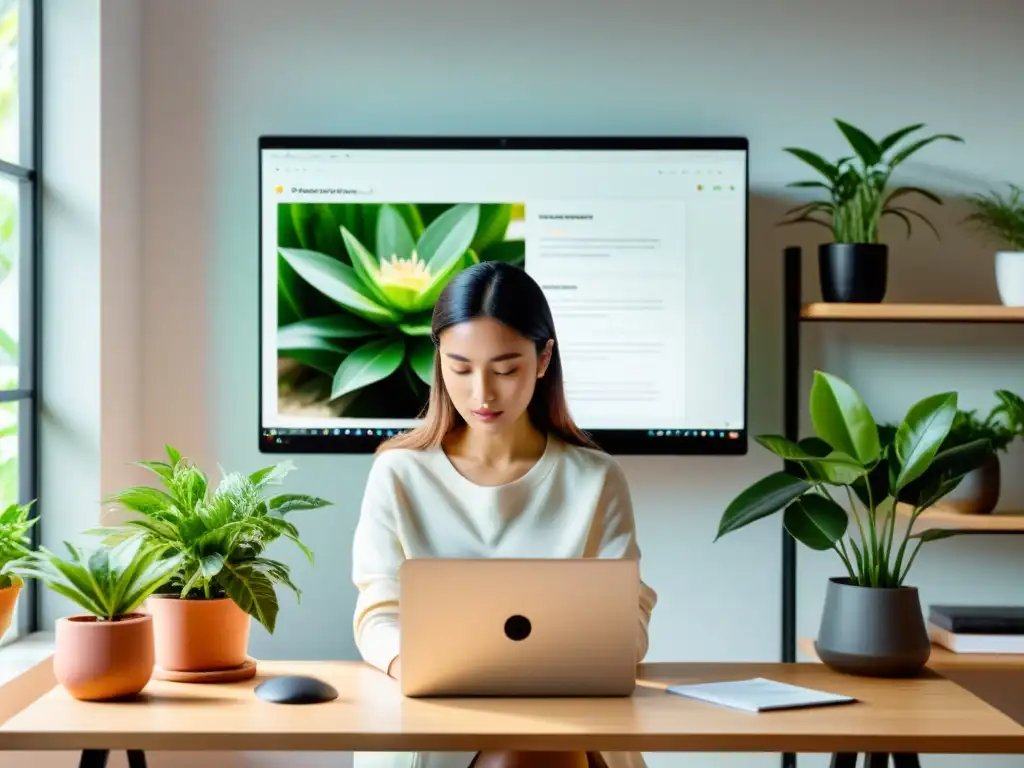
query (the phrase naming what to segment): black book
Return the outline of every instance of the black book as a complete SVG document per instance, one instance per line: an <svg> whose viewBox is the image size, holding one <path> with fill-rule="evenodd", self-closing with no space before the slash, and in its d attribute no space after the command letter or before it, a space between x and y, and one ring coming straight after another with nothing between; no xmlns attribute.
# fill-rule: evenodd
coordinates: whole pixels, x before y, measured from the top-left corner
<svg viewBox="0 0 1024 768"><path fill-rule="evenodd" d="M1016 635L1024 633L1024 606L936 605L930 606L929 621L933 624L950 632L962 634Z"/></svg>

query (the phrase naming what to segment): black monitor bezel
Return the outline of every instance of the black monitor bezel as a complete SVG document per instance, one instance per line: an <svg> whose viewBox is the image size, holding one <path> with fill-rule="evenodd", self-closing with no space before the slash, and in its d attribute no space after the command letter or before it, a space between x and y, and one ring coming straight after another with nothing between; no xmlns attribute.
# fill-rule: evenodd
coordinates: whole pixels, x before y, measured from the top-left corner
<svg viewBox="0 0 1024 768"><path fill-rule="evenodd" d="M331 434L284 434L263 425L263 388L262 361L263 327L262 188L264 151L273 149L318 150L344 149L419 150L638 150L729 150L745 152L744 192L747 202L744 213L744 312L743 429L727 431L695 428L682 435L648 435L645 430L588 430L600 447L612 455L744 456L749 450L749 289L750 270L749 223L749 139L741 136L580 136L348 136L276 134L259 136L258 143L257 204L258 216L257 240L259 297L258 306L258 399L259 451L268 454L371 454L387 436L387 432L357 435ZM709 432L725 432L720 436L700 435ZM728 432L738 433L736 437L729 437Z"/></svg>

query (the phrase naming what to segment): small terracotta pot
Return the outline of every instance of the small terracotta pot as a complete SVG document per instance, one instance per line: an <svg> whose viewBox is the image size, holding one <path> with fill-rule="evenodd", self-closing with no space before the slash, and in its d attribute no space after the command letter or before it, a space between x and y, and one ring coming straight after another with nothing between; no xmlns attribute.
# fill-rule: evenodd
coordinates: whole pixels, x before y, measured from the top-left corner
<svg viewBox="0 0 1024 768"><path fill-rule="evenodd" d="M176 596L153 596L147 602L146 609L153 615L154 625L156 664L165 671L192 672L214 671L239 667L246 662L251 623L249 614L244 612L229 598L207 599L182 599Z"/></svg>
<svg viewBox="0 0 1024 768"><path fill-rule="evenodd" d="M0 638L6 633L13 621L17 599L21 590L21 583L16 583L11 586L0 589Z"/></svg>
<svg viewBox="0 0 1024 768"><path fill-rule="evenodd" d="M53 667L56 680L76 699L93 701L126 698L138 694L146 685L152 676L154 661L154 639L152 617L141 613L134 613L109 621L86 615L57 619L55 629L55 644Z"/></svg>

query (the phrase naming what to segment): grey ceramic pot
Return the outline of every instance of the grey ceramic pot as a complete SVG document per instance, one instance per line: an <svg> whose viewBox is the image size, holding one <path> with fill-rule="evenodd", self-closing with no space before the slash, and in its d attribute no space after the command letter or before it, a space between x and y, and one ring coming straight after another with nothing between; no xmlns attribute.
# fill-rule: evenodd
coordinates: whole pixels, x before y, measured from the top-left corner
<svg viewBox="0 0 1024 768"><path fill-rule="evenodd" d="M880 677L909 677L921 672L929 659L931 647L924 620L918 592L915 586L885 589L852 585L849 579L836 577L829 580L819 632L815 647L822 662L834 670L850 674Z"/></svg>
<svg viewBox="0 0 1024 768"><path fill-rule="evenodd" d="M939 505L944 509L963 514L987 514L992 512L998 503L1001 491L1001 468L998 454L992 454L983 464L965 475L955 489L941 499Z"/></svg>

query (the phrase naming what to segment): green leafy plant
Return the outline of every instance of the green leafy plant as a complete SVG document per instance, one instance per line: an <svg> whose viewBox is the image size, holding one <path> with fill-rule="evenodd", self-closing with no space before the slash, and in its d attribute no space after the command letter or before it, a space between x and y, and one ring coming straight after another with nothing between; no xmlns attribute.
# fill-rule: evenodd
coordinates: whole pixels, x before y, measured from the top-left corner
<svg viewBox="0 0 1024 768"><path fill-rule="evenodd" d="M975 210L965 218L965 223L972 224L979 230L998 240L1004 241L1011 250L1024 252L1024 191L1017 185L1009 184L1009 194L1005 196L993 190L985 194L975 194L968 197Z"/></svg>
<svg viewBox="0 0 1024 768"><path fill-rule="evenodd" d="M279 607L276 585L288 586L301 599L301 592L291 580L289 566L264 554L269 546L280 538L291 540L313 563L313 553L300 541L297 527L287 517L291 512L327 507L331 502L312 496L297 494L268 494L270 488L280 484L293 468L288 462L257 470L250 474L224 473L218 487L212 488L206 475L172 446L166 446L169 461L142 461L137 463L157 474L164 488L132 487L113 494L110 500L141 516L102 530L110 542L138 539L172 552L179 559L169 581L158 592L186 599L229 598L273 634Z"/></svg>
<svg viewBox="0 0 1024 768"><path fill-rule="evenodd" d="M921 149L938 140L963 141L958 135L938 134L913 140L902 146L900 142L923 128L924 124L905 126L877 140L847 122L836 119L836 124L855 154L830 162L818 154L806 149L790 147L784 149L819 172L824 180L795 181L786 186L826 190L828 198L809 202L786 211L788 218L783 224L811 223L829 229L836 243L877 244L879 223L884 216L894 216L905 223L908 238L912 230L911 217L921 220L938 236L934 226L923 214L898 203L899 199L911 194L918 194L937 204L943 203L934 193L916 186L900 186L890 189L889 183L896 168Z"/></svg>
<svg viewBox="0 0 1024 768"><path fill-rule="evenodd" d="M434 350L429 334L432 310L439 295L454 274L479 261L499 260L522 265L526 254L523 237L510 235L510 225L523 219L523 206L508 204L355 204L283 203L278 206L278 318L279 400L282 411L330 413L334 415L412 418L420 412L432 379Z"/></svg>
<svg viewBox="0 0 1024 768"><path fill-rule="evenodd" d="M104 621L114 621L132 614L152 594L167 581L178 566L179 557L164 557L164 548L151 546L140 540L127 540L112 547L100 546L84 552L65 541L69 556L66 560L42 547L8 563L3 570L5 574L37 579L53 591L71 600L90 614Z"/></svg>
<svg viewBox="0 0 1024 768"><path fill-rule="evenodd" d="M20 505L16 503L10 505L0 513L0 589L12 586L15 582L14 574L8 574L3 571L3 567L8 563L28 555L30 551L30 530L37 522L39 518L30 518L30 511L34 501L24 505Z"/></svg>
<svg viewBox="0 0 1024 768"><path fill-rule="evenodd" d="M994 450L986 438L942 450L957 413L957 394L952 392L931 395L914 404L894 431L885 437L859 394L841 378L816 370L810 394L810 414L816 435L795 442L779 435L757 436L758 443L784 460L784 468L760 479L741 493L726 507L715 539L782 510L784 527L794 538L813 550L835 550L845 567L852 585L890 589L903 585L922 543L952 535L956 531L932 529L916 532L912 528L921 513L956 488L966 474L983 463ZM897 504L909 507L909 523L895 552ZM846 495L849 512L836 500L830 488ZM906 553L911 540L917 540L908 558ZM849 525L853 518L856 532Z"/></svg>

